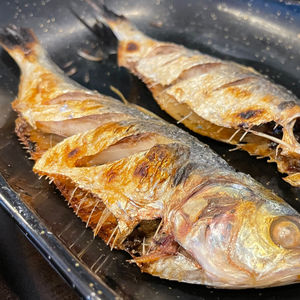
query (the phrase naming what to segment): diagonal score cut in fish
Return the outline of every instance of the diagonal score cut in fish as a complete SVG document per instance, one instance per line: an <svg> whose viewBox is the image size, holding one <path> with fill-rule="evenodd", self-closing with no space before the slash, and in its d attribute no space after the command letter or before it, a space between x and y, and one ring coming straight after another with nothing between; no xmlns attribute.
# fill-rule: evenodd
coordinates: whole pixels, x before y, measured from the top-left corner
<svg viewBox="0 0 300 300"><path fill-rule="evenodd" d="M172 116L176 120L195 132L217 140L236 145L236 149L242 149L253 155L260 157L268 157L270 162L276 162L279 172L289 174L284 179L293 186L300 186L300 101L289 91L281 86L274 84L253 69L233 62L225 61L173 43L163 42L152 39L141 32L123 16L119 16L109 10L104 5L85 0L90 4L97 14L98 21L107 25L113 32L119 41L118 52L118 61L119 65L127 68L147 85L160 107Z"/></svg>
<svg viewBox="0 0 300 300"><path fill-rule="evenodd" d="M83 88L68 78L50 60L31 30L10 26L0 30L0 43L17 62L21 70L21 78L18 96L11 105L18 114L16 122L16 133L35 161L34 170L38 175L47 177L57 186L77 215L112 248L127 250L142 271L167 279L231 289L277 286L299 282L300 274L300 215L283 200L245 174L236 172L221 158L202 143L177 127L110 98Z"/></svg>

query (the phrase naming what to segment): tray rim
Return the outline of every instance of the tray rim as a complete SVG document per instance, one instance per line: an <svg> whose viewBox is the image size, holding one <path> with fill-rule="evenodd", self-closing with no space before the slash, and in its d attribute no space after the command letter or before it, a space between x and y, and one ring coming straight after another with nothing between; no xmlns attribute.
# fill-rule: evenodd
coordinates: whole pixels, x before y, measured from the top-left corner
<svg viewBox="0 0 300 300"><path fill-rule="evenodd" d="M103 281L89 270L85 265L72 254L59 238L55 236L52 232L48 230L42 219L30 208L8 184L2 175L0 169L0 206L11 216L27 238L57 273L74 289L85 299L95 300L106 299L120 299L122 298Z"/></svg>

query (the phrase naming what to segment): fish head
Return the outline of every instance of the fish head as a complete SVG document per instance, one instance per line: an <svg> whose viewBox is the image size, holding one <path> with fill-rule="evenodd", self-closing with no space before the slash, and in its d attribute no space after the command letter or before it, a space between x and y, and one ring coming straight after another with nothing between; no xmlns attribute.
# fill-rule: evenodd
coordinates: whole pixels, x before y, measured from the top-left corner
<svg viewBox="0 0 300 300"><path fill-rule="evenodd" d="M265 287L289 284L300 281L300 215L284 201L247 176L240 174L239 178L231 179L223 174L202 182L181 204L172 217L173 232L175 239L191 258L203 271L205 284L223 288L242 288Z"/></svg>

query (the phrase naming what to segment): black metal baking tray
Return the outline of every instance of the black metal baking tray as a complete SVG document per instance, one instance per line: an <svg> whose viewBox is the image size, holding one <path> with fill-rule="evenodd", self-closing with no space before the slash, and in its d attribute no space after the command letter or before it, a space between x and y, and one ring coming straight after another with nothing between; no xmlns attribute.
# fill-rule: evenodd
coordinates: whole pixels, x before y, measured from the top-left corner
<svg viewBox="0 0 300 300"><path fill-rule="evenodd" d="M101 298L148 299L299 299L300 285L296 285L262 290L248 290L236 291L211 289L206 287L163 280L140 272L136 266L128 263L129 256L123 251L111 251L99 238L93 239L92 233L73 213L53 186L37 178L32 171L33 162L28 159L26 153L18 142L14 132L15 113L11 111L10 103L16 95L19 75L17 66L4 51L0 49L0 173L0 203L14 219L28 237L50 263L84 298L91 299ZM300 97L300 6L297 1L253 0L246 1L170 0L111 0L106 3L112 9L127 16L144 32L155 38L178 43L221 58L230 59L253 67L267 75L277 83L284 85ZM68 7L73 1L46 0L28 1L0 1L0 27L12 23L33 28L55 62L66 71L76 68L72 78L89 88L114 96L108 86L113 85L122 91L128 100L139 104L153 111L170 122L175 122L160 110L143 84L125 70L116 66L115 41L106 29L98 30L98 37L92 33L74 15ZM202 137L196 136L208 144L238 170L248 173L263 184L277 193L300 212L299 189L293 188L284 182L273 164L267 164L266 160L257 160L240 151L228 152L231 147ZM77 49L94 49L101 46L106 59L99 63L87 61L77 55ZM91 25L93 15L88 7L84 13L85 4L81 0L76 0L76 11Z"/></svg>

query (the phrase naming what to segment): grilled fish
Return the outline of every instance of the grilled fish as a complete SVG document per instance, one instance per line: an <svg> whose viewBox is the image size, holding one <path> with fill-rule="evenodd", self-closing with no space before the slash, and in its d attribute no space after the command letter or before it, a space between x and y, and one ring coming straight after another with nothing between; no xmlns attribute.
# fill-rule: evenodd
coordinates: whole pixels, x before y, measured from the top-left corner
<svg viewBox="0 0 300 300"><path fill-rule="evenodd" d="M300 215L284 201L249 176L235 171L221 158L198 140L175 126L116 100L88 90L69 79L51 61L31 30L10 26L0 31L0 43L17 62L21 70L21 78L18 96L11 105L17 113L16 132L22 143L26 145L31 156L35 163L33 169L38 175L46 176L57 186L77 215L112 248L127 250L142 271L164 278L222 288L234 288L265 287L289 284L299 282L300 268Z"/></svg>
<svg viewBox="0 0 300 300"><path fill-rule="evenodd" d="M127 68L147 85L160 107L172 116L176 120L195 132L217 140L236 145L236 149L242 149L253 155L269 158L269 162L275 162L280 172L288 174L284 179L293 186L300 186L300 109L299 100L289 91L283 87L272 83L253 69L236 63L222 60L172 43L162 42L152 39L142 33L124 17L119 16L110 11L105 7L86 0L90 3L98 14L98 19L110 27L119 41L118 54L118 64Z"/></svg>

